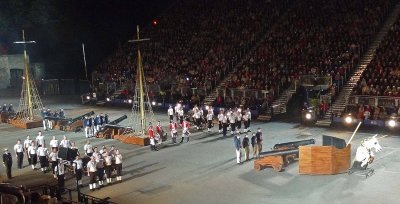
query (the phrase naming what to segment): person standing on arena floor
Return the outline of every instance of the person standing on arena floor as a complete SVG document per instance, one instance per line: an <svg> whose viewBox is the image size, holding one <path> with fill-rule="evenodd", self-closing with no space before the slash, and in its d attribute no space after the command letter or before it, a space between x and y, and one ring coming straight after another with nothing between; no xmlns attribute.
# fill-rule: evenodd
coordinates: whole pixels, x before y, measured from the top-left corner
<svg viewBox="0 0 400 204"><path fill-rule="evenodd" d="M246 112L248 120L247 124L248 122L247 126L247 130L249 133L249 130L251 133L251 130L250 130L252 117L251 116L251 111L248 107Z"/></svg>
<svg viewBox="0 0 400 204"><path fill-rule="evenodd" d="M259 157L259 155L262 151L262 146L263 138L262 133L260 128L257 129L256 138L256 146L257 151L256 155L258 159Z"/></svg>
<svg viewBox="0 0 400 204"><path fill-rule="evenodd" d="M46 148L42 146L40 146L39 148L38 146L37 152L37 156L38 154L41 170L41 172L46 173L47 169L48 157L48 152L47 148Z"/></svg>
<svg viewBox="0 0 400 204"><path fill-rule="evenodd" d="M242 121L241 123L242 117L241 108L238 108L237 112L236 113L236 128L240 133L241 125Z"/></svg>
<svg viewBox="0 0 400 204"><path fill-rule="evenodd" d="M253 151L253 158L256 158L257 149L256 142L256 136L253 132L251 139L251 143Z"/></svg>
<svg viewBox="0 0 400 204"><path fill-rule="evenodd" d="M96 115L96 117L94 119L94 129L93 136L96 136L97 132L101 131L100 130L101 125L100 116L101 115Z"/></svg>
<svg viewBox="0 0 400 204"><path fill-rule="evenodd" d="M100 189L102 187L104 183L103 184L104 180L104 160L102 154L98 154L96 161L97 173L97 175Z"/></svg>
<svg viewBox="0 0 400 204"><path fill-rule="evenodd" d="M113 170L112 163L112 159L113 159L112 155L108 152L106 152L104 159L105 163L105 167L104 167L106 175L107 179L106 177L107 184L111 184L112 183L112 179L111 175Z"/></svg>
<svg viewBox="0 0 400 204"><path fill-rule="evenodd" d="M88 138L90 137L90 122L91 124L89 117L87 116L86 115L83 121L83 124L85 133L85 137Z"/></svg>
<svg viewBox="0 0 400 204"><path fill-rule="evenodd" d="M164 131L161 125L161 123L162 122L158 121L156 127L156 133L158 134L159 138L158 143L161 144L163 140L164 141L166 139L164 135Z"/></svg>
<svg viewBox="0 0 400 204"><path fill-rule="evenodd" d="M13 161L12 163L12 156L10 152L9 153L7 147L5 150L4 148L3 159L3 164L6 168L6 170L7 178L10 179L12 178L12 172L11 174L12 165Z"/></svg>
<svg viewBox="0 0 400 204"><path fill-rule="evenodd" d="M222 119L222 121L223 131L222 129L223 136L227 136L228 121L228 118L225 112Z"/></svg>
<svg viewBox="0 0 400 204"><path fill-rule="evenodd" d="M34 170L37 163L37 147L35 141L32 141L32 143L30 147L28 148L29 158L31 159L32 169Z"/></svg>
<svg viewBox="0 0 400 204"><path fill-rule="evenodd" d="M92 156L94 150L93 149L92 145L91 145L89 140L87 140L85 145L84 146L85 155L86 155L90 157Z"/></svg>
<svg viewBox="0 0 400 204"><path fill-rule="evenodd" d="M183 107L180 107L179 112L178 110L179 121L180 119L180 124L182 124L184 120L184 112Z"/></svg>
<svg viewBox="0 0 400 204"><path fill-rule="evenodd" d="M182 138L180 142L181 144L186 136L186 141L189 142L189 137L191 133L190 134L189 128L190 130L190 125L186 118L185 118L183 122L182 123Z"/></svg>
<svg viewBox="0 0 400 204"><path fill-rule="evenodd" d="M240 164L241 162L241 146L240 135L238 132L234 138L234 144L236 152L236 160L237 164Z"/></svg>
<svg viewBox="0 0 400 204"><path fill-rule="evenodd" d="M172 109L172 105L169 105L169 108L167 112L168 116L169 116L169 120L173 120L174 112L173 107Z"/></svg>
<svg viewBox="0 0 400 204"><path fill-rule="evenodd" d="M219 133L222 133L223 129L223 122L222 122L224 117L223 110L220 110L220 111L218 115L219 129Z"/></svg>
<svg viewBox="0 0 400 204"><path fill-rule="evenodd" d="M46 119L47 115L47 110L44 106L43 109L41 111L41 116L43 120L43 128L45 131L48 130L48 119Z"/></svg>
<svg viewBox="0 0 400 204"><path fill-rule="evenodd" d="M58 151L59 143L59 142L56 138L56 136L53 136L53 138L50 142L50 146L52 150L56 149L54 150Z"/></svg>
<svg viewBox="0 0 400 204"><path fill-rule="evenodd" d="M91 156L91 160L88 162L87 166L87 170L89 178L89 187L91 191L95 190L96 188L96 177L97 169L96 158L93 156Z"/></svg>
<svg viewBox="0 0 400 204"><path fill-rule="evenodd" d="M95 137L95 133L94 135L95 131L95 123L94 125L95 119L93 115L89 118L90 120L90 128L89 133L90 131L90 137Z"/></svg>
<svg viewBox="0 0 400 204"><path fill-rule="evenodd" d="M154 130L151 123L150 122L148 129L147 128L148 132L150 141L150 147L151 151L158 151L158 150L155 145L155 135Z"/></svg>
<svg viewBox="0 0 400 204"><path fill-rule="evenodd" d="M176 121L179 121L180 118L179 113L180 108L180 104L177 102L174 108L175 111Z"/></svg>
<svg viewBox="0 0 400 204"><path fill-rule="evenodd" d="M71 147L71 143L70 140L67 139L67 136L64 135L63 138L64 139L60 141L60 147L66 148L70 148Z"/></svg>
<svg viewBox="0 0 400 204"><path fill-rule="evenodd" d="M116 169L117 177L117 181L122 182L122 155L119 150L119 149L116 150L115 159Z"/></svg>
<svg viewBox="0 0 400 204"><path fill-rule="evenodd" d="M26 154L28 161L29 165L31 165L31 157L30 159L28 149L31 145L32 143L32 139L31 141L29 134L26 139L24 141L24 151Z"/></svg>
<svg viewBox="0 0 400 204"><path fill-rule="evenodd" d="M249 159L249 151L250 153L249 144L250 142L247 134L245 134L245 136L242 141L242 146L244 150L245 154L245 161L248 161Z"/></svg>
<svg viewBox="0 0 400 204"><path fill-rule="evenodd" d="M14 151L16 155L17 159L17 166L19 169L23 169L22 168L24 153L24 148L22 144L21 145L21 141L19 138L17 141L17 144L14 145Z"/></svg>
<svg viewBox="0 0 400 204"><path fill-rule="evenodd" d="M207 115L206 119L207 117L208 131L209 132L210 132L212 127L213 116L213 112L212 111L208 111Z"/></svg>
<svg viewBox="0 0 400 204"><path fill-rule="evenodd" d="M49 156L49 161L51 162L51 166L53 174L55 174L55 167L57 166L58 162L58 153L56 149L52 149L52 151Z"/></svg>
<svg viewBox="0 0 400 204"><path fill-rule="evenodd" d="M169 125L171 134L173 144L176 144L177 134L178 136L177 129L178 125L177 124L175 121L171 120L170 123L170 127Z"/></svg>
<svg viewBox="0 0 400 204"><path fill-rule="evenodd" d="M41 130L40 132L39 130L38 135L36 138L36 144L39 148L41 146L45 147L46 146L45 143L44 135L43 137Z"/></svg>
<svg viewBox="0 0 400 204"><path fill-rule="evenodd" d="M234 134L236 130L235 126L236 124L236 116L235 112L232 111L230 114L229 119L231 130L231 135L235 135Z"/></svg>
<svg viewBox="0 0 400 204"><path fill-rule="evenodd" d="M76 179L77 185L78 187L82 185L82 180L83 166L83 162L79 155L77 155L75 160L73 162L74 171Z"/></svg>
<svg viewBox="0 0 400 204"><path fill-rule="evenodd" d="M248 114L246 112L242 115L243 125L244 123L244 128L243 132L246 133L248 132L248 127L249 129L248 124Z"/></svg>
<svg viewBox="0 0 400 204"><path fill-rule="evenodd" d="M64 164L62 158L58 159L58 163L55 168L54 170L56 174L55 175L57 178L58 183L59 191L62 192L64 191L65 183L65 169Z"/></svg>

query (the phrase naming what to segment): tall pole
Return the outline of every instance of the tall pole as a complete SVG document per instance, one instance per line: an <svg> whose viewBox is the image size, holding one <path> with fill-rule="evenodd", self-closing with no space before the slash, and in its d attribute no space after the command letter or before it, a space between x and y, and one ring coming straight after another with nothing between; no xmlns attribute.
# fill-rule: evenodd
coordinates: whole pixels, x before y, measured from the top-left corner
<svg viewBox="0 0 400 204"><path fill-rule="evenodd" d="M85 48L84 43L82 43L82 47L83 53L84 64L85 72L86 80L88 80L87 66L85 52Z"/></svg>
<svg viewBox="0 0 400 204"><path fill-rule="evenodd" d="M29 72L29 67L28 63L27 58L26 44L24 43L24 54L25 72L25 81L27 89L28 104L28 108L29 118L31 121L33 118L33 111L31 95L30 85ZM24 41L25 43L25 38L24 31L23 29L22 31L23 43Z"/></svg>
<svg viewBox="0 0 400 204"><path fill-rule="evenodd" d="M137 79L139 82L139 97L140 99L139 104L141 119L141 130L142 134L145 134L146 128L145 113L144 94L144 76L142 63L142 59L141 55L140 48L139 44L142 42L150 40L151 39L145 38L147 39L141 39L140 37L140 33L139 26L137 26L137 39L133 40L129 40L128 42L134 43L138 43L138 48L137 52L138 56L138 61L137 68L138 66L137 75Z"/></svg>
<svg viewBox="0 0 400 204"><path fill-rule="evenodd" d="M143 69L142 65L141 58L140 46L138 44L138 66L139 84L140 102L141 123L142 134L146 133L145 132L145 128L146 124L144 111L145 107L144 102L143 83ZM140 40L139 26L137 26L137 40Z"/></svg>

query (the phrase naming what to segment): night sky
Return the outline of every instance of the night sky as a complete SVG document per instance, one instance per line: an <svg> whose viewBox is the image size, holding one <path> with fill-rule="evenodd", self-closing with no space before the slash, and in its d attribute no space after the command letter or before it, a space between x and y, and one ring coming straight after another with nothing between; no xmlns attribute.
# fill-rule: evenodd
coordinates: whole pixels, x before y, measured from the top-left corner
<svg viewBox="0 0 400 204"><path fill-rule="evenodd" d="M82 51L82 43L85 43L86 56L89 73L107 56L111 54L117 47L119 43L124 43L129 39L133 38L136 31L136 25L140 25L143 28L150 25L153 19L155 19L164 11L173 4L176 0L152 0L150 1L128 0L14 0L1 0L0 11L0 51L4 54L9 54L22 53L22 47L13 45L12 41L21 40L21 30L25 29L27 40L34 40L38 43L28 49L32 61L37 62L44 62L46 67L46 78L84 78L84 73Z"/></svg>

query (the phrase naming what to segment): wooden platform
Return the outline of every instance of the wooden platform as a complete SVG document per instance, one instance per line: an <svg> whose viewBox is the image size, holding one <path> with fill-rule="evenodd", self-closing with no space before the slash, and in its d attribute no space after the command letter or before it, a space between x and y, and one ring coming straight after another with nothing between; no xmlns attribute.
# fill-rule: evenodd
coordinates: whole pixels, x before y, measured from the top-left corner
<svg viewBox="0 0 400 204"><path fill-rule="evenodd" d="M320 175L329 175L343 173L347 171L350 166L351 146L349 145L343 149L339 149L333 146L299 146L299 174Z"/></svg>
<svg viewBox="0 0 400 204"><path fill-rule="evenodd" d="M148 137L139 136L129 135L114 135L113 138L119 140L124 143L138 145L142 146L146 146L150 145L150 141Z"/></svg>
<svg viewBox="0 0 400 204"><path fill-rule="evenodd" d="M15 120L11 120L10 122L14 127L19 128L26 129L30 129L40 127L44 126L43 125L42 119L36 119L32 121L28 121L16 119Z"/></svg>

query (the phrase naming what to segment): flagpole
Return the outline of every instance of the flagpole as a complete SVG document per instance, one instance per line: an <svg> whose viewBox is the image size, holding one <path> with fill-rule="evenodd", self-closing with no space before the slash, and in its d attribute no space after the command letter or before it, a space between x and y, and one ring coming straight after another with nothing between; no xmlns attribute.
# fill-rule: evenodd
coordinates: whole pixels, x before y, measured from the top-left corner
<svg viewBox="0 0 400 204"><path fill-rule="evenodd" d="M83 42L82 44L82 48L83 54L84 64L85 72L86 80L88 80L87 66L85 52L85 47Z"/></svg>

